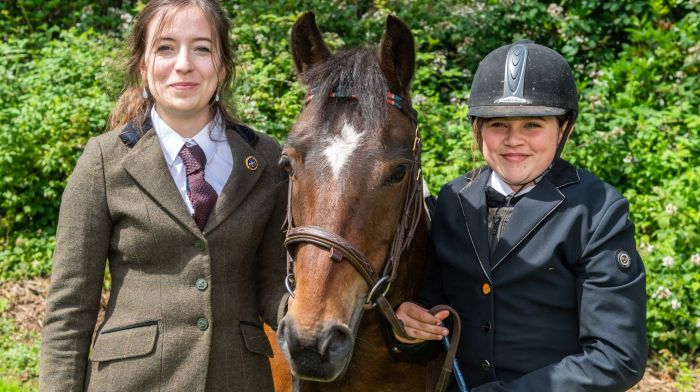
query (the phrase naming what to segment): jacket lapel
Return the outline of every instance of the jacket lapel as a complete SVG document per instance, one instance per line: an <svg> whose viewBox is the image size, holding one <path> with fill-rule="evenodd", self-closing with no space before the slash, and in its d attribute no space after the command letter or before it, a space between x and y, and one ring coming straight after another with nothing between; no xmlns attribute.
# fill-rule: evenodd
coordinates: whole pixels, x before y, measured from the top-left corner
<svg viewBox="0 0 700 392"><path fill-rule="evenodd" d="M157 136L153 130L148 130L126 155L121 162L122 166L140 187L156 201L170 216L196 235L201 236L201 232L188 212L165 161Z"/></svg>
<svg viewBox="0 0 700 392"><path fill-rule="evenodd" d="M476 254L483 272L487 279L492 283L491 274L490 261L487 231L487 212L485 196L485 187L491 172L490 168L482 171L479 176L471 181L467 182L466 186L459 191L458 197L461 208L466 224L467 233L472 246Z"/></svg>
<svg viewBox="0 0 700 392"><path fill-rule="evenodd" d="M580 181L575 167L563 161L557 160L547 176L520 200L513 209L512 215L492 256L492 270L494 270L505 261L515 249L560 205L564 202L565 196L558 190L563 186Z"/></svg>
<svg viewBox="0 0 700 392"><path fill-rule="evenodd" d="M265 161L256 151L238 132L234 131L231 127L227 127L226 134L232 153L233 163L232 172L225 185L208 220L204 230L207 233L211 232L231 215L242 202L260 178L265 169ZM249 157L255 158L257 165L256 170L252 170L245 164Z"/></svg>

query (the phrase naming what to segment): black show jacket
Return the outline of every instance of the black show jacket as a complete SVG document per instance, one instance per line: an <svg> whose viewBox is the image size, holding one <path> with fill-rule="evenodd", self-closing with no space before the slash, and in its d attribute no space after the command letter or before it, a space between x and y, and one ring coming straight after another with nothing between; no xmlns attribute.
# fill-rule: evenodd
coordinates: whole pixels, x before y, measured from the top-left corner
<svg viewBox="0 0 700 392"><path fill-rule="evenodd" d="M459 312L462 322L461 339L457 356L471 391L620 391L631 387L643 377L647 354L645 319L645 270L635 246L633 223L628 219L628 202L612 187L589 173L559 159L548 174L515 205L511 219L492 256L489 252L485 190L491 171L488 167L473 179L466 175L445 185L439 194L430 235L437 256L429 265L418 302L428 307L442 303L450 304Z"/></svg>

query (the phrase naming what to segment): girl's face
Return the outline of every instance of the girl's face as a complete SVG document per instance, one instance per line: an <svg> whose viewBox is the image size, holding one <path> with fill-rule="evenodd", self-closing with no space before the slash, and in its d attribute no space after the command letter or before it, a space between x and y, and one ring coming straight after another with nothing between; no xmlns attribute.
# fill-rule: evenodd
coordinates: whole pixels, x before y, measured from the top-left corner
<svg viewBox="0 0 700 392"><path fill-rule="evenodd" d="M218 51L215 47L212 28L201 10L196 7L186 7L176 12L160 32L156 31L162 17L153 18L148 27L147 48L141 72L156 103L156 109L161 117L172 126L172 120L182 119L199 120L203 123L208 122L210 117L209 104L216 92L219 80L223 80L224 74Z"/></svg>
<svg viewBox="0 0 700 392"><path fill-rule="evenodd" d="M532 184L535 179L544 172L553 160L565 126L560 127L557 118L553 116L539 117L496 118L485 119L481 128L483 142L482 149L487 164L502 177L511 187L516 192L525 186Z"/></svg>

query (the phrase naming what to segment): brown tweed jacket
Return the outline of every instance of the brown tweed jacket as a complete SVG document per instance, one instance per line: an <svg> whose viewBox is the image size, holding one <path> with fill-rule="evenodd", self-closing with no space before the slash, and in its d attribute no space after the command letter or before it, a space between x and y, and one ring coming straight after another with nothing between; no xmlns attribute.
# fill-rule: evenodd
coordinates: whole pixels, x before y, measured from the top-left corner
<svg viewBox="0 0 700 392"><path fill-rule="evenodd" d="M276 327L278 306L284 290L285 255L281 230L286 208L286 176L277 164L280 152L279 144L267 136L237 125L230 125L226 133L234 158L233 170L202 233L189 214L168 169L156 133L150 129L140 139L124 140L124 132L109 132L89 141L68 183L62 199L46 315L42 332L40 386L41 391L264 391L273 389L268 359L273 354L262 328L261 319ZM107 259L111 276L111 294L104 322L98 327L95 340L91 346Z"/></svg>

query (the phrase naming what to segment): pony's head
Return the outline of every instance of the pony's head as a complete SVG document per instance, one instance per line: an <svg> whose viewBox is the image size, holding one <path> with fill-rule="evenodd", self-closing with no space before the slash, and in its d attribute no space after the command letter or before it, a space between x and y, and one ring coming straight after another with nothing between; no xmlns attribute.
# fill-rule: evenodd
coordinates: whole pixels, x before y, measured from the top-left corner
<svg viewBox="0 0 700 392"><path fill-rule="evenodd" d="M290 133L280 163L290 174L290 185L287 244L290 259L288 285L294 297L278 330L278 340L296 376L317 381L332 381L344 372L351 358L357 328L364 309L372 305L376 297L381 297L396 274L397 260L413 232L417 220L414 193L421 199L420 166L420 142L416 135L415 113L409 102L409 86L415 69L415 52L412 34L405 24L393 16L387 17L386 30L376 53L367 49L352 49L332 54L322 37L312 13L306 13L295 23L291 36L292 53L301 82L308 88L307 104Z"/></svg>

